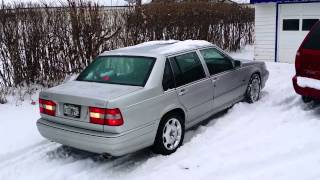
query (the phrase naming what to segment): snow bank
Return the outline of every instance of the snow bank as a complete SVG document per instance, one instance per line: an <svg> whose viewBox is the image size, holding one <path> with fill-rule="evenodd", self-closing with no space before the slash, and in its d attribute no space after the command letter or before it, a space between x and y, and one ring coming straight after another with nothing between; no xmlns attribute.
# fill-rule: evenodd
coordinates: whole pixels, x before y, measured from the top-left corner
<svg viewBox="0 0 320 180"><path fill-rule="evenodd" d="M302 77L297 77L297 83L300 87L307 88L305 87L309 88L318 89L320 90L320 80L310 78Z"/></svg>
<svg viewBox="0 0 320 180"><path fill-rule="evenodd" d="M98 180L102 179L117 180L157 180L172 179L195 180L298 180L308 179L313 180L320 179L320 123L319 118L320 104L304 104L292 87L291 78L295 73L294 64L266 63L270 73L270 78L262 92L261 100L254 104L250 104L242 102L237 104L227 112L216 116L209 122L187 132L184 144L177 152L169 156L153 155L148 149L126 156L109 160L102 159L97 155L68 149L56 143L41 138L36 129L35 122L39 115L37 106L33 106L26 102L20 106L15 106L14 104L0 105L0 141L1 145L0 152L0 180L41 180L45 179L56 180L67 179ZM239 58L242 54L233 54L233 58Z"/></svg>
<svg viewBox="0 0 320 180"><path fill-rule="evenodd" d="M36 122L37 119L40 118L38 104L32 105L32 102L38 102L38 92L29 99L25 97L26 100L22 102L18 98L12 97L8 97L9 103L7 104L0 104L0 145L0 160L11 155L29 148L34 146L43 139L37 131ZM1 180L1 174L0 177Z"/></svg>

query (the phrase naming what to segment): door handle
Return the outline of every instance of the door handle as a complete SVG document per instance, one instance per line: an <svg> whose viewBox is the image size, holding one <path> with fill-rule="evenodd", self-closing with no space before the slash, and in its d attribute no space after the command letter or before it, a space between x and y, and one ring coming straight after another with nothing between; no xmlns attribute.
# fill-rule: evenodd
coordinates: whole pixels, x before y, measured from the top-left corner
<svg viewBox="0 0 320 180"><path fill-rule="evenodd" d="M178 95L181 96L185 95L187 91L186 89L181 89L180 91L179 89Z"/></svg>

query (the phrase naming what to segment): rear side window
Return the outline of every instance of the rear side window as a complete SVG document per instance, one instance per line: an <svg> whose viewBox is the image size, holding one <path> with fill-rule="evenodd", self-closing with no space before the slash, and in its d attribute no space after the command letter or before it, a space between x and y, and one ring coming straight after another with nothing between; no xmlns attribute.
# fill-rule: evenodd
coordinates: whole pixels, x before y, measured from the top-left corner
<svg viewBox="0 0 320 180"><path fill-rule="evenodd" d="M308 36L303 46L304 50L305 49L320 50L320 23L317 23Z"/></svg>
<svg viewBox="0 0 320 180"><path fill-rule="evenodd" d="M162 86L163 84L163 90L165 91L171 89L173 89L175 86L173 75L173 73L170 65L169 60L167 60L165 66L163 77Z"/></svg>
<svg viewBox="0 0 320 180"><path fill-rule="evenodd" d="M155 58L148 57L126 56L102 56L104 57L99 57L95 60L78 76L77 80L80 81L97 82L101 83L114 84L118 84L138 86L144 86L148 79L152 69L155 62Z"/></svg>
<svg viewBox="0 0 320 180"><path fill-rule="evenodd" d="M203 78L205 77L205 73L202 65L198 56L195 52L191 52L193 53L189 53L171 58L170 58L172 66L177 87L184 85Z"/></svg>
<svg viewBox="0 0 320 180"><path fill-rule="evenodd" d="M211 48L212 49L208 49L202 50L200 51L205 61L209 71L210 75L218 74L219 73L233 69L233 62L228 58L222 55L218 50Z"/></svg>

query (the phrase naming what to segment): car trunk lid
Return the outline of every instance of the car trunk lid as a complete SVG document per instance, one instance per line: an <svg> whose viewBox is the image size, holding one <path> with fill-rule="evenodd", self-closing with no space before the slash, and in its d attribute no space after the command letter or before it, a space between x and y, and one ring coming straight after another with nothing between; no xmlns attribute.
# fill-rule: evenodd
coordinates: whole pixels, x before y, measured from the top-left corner
<svg viewBox="0 0 320 180"><path fill-rule="evenodd" d="M141 89L143 87L135 86L120 85L100 83L80 81L72 81L53 88L51 88L45 91L41 92L40 98L47 99L54 101L57 105L56 110L56 115L51 117L46 115L41 115L56 122L73 126L82 128L95 130L99 131L103 131L103 125L94 124L90 123L89 111L89 107L97 107L106 108L108 101Z"/></svg>

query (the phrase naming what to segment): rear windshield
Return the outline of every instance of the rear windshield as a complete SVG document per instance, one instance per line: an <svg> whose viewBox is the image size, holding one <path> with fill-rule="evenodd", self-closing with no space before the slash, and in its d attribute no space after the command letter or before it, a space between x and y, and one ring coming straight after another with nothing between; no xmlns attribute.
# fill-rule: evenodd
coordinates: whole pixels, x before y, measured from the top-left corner
<svg viewBox="0 0 320 180"><path fill-rule="evenodd" d="M102 56L104 57L99 57L95 60L78 76L77 80L80 81L97 82L101 83L116 84L128 85L139 86L144 86L148 79L151 71L155 62L155 58L146 57L128 56Z"/></svg>
<svg viewBox="0 0 320 180"><path fill-rule="evenodd" d="M304 50L305 49L320 50L320 23L318 22L315 26L310 33L303 46Z"/></svg>

